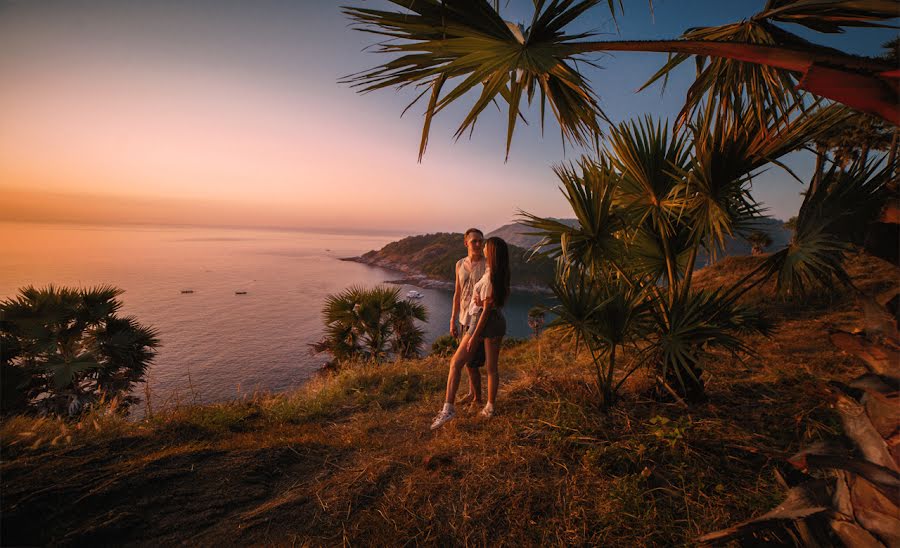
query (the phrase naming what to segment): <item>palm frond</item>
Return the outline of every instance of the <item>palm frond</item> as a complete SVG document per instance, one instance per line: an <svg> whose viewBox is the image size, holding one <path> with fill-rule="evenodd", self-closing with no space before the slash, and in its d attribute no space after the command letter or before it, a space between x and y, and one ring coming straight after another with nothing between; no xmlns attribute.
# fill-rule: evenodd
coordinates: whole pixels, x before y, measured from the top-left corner
<svg viewBox="0 0 900 548"><path fill-rule="evenodd" d="M563 264L595 269L604 261L614 260L621 255L623 246L619 234L625 227L622 219L613 205L613 200L619 180L618 176L607 162L582 158L577 165L558 165L554 170L561 183L560 189L573 211L576 221L573 226L551 219L546 219L524 212L520 214L521 223L534 230L526 234L543 237L539 247L547 248L546 253L550 258L563 260Z"/></svg>
<svg viewBox="0 0 900 548"><path fill-rule="evenodd" d="M807 51L818 59L831 54L836 59L844 59L848 56L840 51L810 42L777 26L772 22L797 23L819 32L830 33L843 32L843 27L893 27L884 22L896 18L898 13L896 2L888 0L863 3L855 0L770 0L762 12L748 20L722 26L693 28L683 34L682 39L691 41L728 42L756 45L786 47L800 52ZM773 109L785 113L790 109L805 103L804 92L798 89L800 73L779 67L720 57L697 55L695 59L696 69L695 81L688 91L679 120L684 121L701 103L704 97L711 97L727 105L748 96L753 102L757 116L763 121L765 112ZM663 78L663 86L672 70L692 56L687 53L671 53L667 62L641 87L641 90ZM810 57L807 66L814 61Z"/></svg>
<svg viewBox="0 0 900 548"><path fill-rule="evenodd" d="M766 263L771 273L776 274L778 293L789 295L804 295L824 287L830 287L834 280L851 286L850 278L843 265L846 254L853 244L860 244L868 224L879 213L885 202L887 186L892 179L893 167L880 158L865 163L858 159L846 172L835 164L807 194L798 215L794 238L787 247L771 255Z"/></svg>
<svg viewBox="0 0 900 548"><path fill-rule="evenodd" d="M433 117L447 106L480 86L481 91L456 131L457 139L473 127L480 114L491 104L501 100L508 104L506 150L508 156L515 127L522 114L522 97L531 104L538 92L542 116L548 103L559 124L564 139L582 145L588 144L600 134L599 120L604 117L595 94L576 66L571 55L563 51L564 46L574 41L590 37L591 33L565 34L563 28L600 2L596 0L555 0L551 2L537 1L530 27L523 29L504 21L494 7L484 0L390 0L406 11L398 12L349 7L343 10L356 24L356 29L391 38L376 48L376 52L399 55L394 59L372 69L348 76L341 80L366 92L389 87L423 86L427 89L414 102L431 90L419 153L420 161L426 147Z"/></svg>
<svg viewBox="0 0 900 548"><path fill-rule="evenodd" d="M765 166L772 163L784 167L780 160L784 155L799 149L819 135L845 123L851 115L849 110L837 105L803 111L796 104L785 113L773 110L765 113L765 118L761 121L754 108L739 100L729 110L710 98L705 110L691 126L693 151L690 167L685 173L677 193L684 198L695 235L714 255L725 247L726 239L754 229L754 221L762 215L763 209L750 193L753 177Z"/></svg>
<svg viewBox="0 0 900 548"><path fill-rule="evenodd" d="M767 335L771 333L772 325L765 317L753 308L735 303L726 290L678 293L673 301L664 300L652 309L657 328L655 339L643 351L664 378L674 378L682 390L689 394L688 385L698 384L703 361L712 349L720 349L735 355L753 355L753 348L743 340L743 336L752 333Z"/></svg>
<svg viewBox="0 0 900 548"><path fill-rule="evenodd" d="M897 19L898 11L897 2L892 0L868 0L864 2L857 0L769 0L763 11L754 18L802 25L812 30L824 33L843 33L845 27L864 27L897 28L885 22Z"/></svg>
<svg viewBox="0 0 900 548"><path fill-rule="evenodd" d="M672 220L680 214L684 205L675 191L683 173L687 168L690 157L686 132L677 130L669 131L668 123L646 117L640 120L620 123L611 133L606 146L612 165L622 175L615 201L630 219L631 224L638 226L648 223L661 234L669 234Z"/></svg>

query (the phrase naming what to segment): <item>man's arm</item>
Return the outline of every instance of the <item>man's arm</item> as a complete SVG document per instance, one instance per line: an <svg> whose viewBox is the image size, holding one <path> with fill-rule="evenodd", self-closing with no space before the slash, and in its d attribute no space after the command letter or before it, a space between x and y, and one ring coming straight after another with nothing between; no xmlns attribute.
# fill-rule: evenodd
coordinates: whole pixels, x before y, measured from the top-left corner
<svg viewBox="0 0 900 548"><path fill-rule="evenodd" d="M453 337L458 337L457 322L461 298L461 290L459 276L459 263L457 263L455 267L455 286L452 304L450 323L450 332Z"/></svg>

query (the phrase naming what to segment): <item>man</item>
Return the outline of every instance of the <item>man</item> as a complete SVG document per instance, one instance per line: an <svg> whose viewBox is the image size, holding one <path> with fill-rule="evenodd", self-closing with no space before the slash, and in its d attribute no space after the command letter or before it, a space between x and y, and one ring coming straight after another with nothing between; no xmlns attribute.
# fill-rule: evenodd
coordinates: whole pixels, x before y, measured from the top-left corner
<svg viewBox="0 0 900 548"><path fill-rule="evenodd" d="M452 335L457 338L467 330L470 319L468 313L475 283L484 275L486 263L483 253L484 236L481 230L474 228L470 228L465 232L464 243L468 251L467 256L457 261L455 269L455 286L450 323L450 330ZM477 345L477 349L466 366L469 379L469 393L462 397L462 403L474 402L475 406L481 404L481 377L480 368L485 362L485 354L484 345ZM460 332L457 320L462 327Z"/></svg>

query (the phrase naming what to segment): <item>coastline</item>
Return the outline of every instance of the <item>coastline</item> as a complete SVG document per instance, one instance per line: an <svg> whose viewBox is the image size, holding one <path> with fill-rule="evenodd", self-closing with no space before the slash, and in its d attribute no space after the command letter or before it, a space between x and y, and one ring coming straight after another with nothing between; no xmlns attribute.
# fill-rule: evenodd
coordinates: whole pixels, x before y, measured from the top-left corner
<svg viewBox="0 0 900 548"><path fill-rule="evenodd" d="M400 273L405 276L394 280L388 280L384 283L400 285L410 285L425 289L440 289L450 291L454 290L454 282L432 278L421 272L414 269L408 265L380 258L368 258L364 256L357 257L348 257L338 258L342 261L355 262L371 266L375 266ZM545 286L512 284L511 291L538 294L552 294L550 288Z"/></svg>

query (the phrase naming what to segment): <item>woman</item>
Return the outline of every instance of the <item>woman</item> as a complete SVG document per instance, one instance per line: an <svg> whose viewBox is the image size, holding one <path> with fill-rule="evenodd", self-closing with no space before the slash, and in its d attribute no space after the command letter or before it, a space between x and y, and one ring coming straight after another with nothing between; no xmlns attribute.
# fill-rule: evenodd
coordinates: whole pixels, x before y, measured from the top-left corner
<svg viewBox="0 0 900 548"><path fill-rule="evenodd" d="M487 267L483 276L475 285L471 302L469 304L470 327L460 341L459 347L451 360L444 406L432 423L431 428L435 429L454 419L456 415L454 404L462 367L467 363L479 344L483 344L486 356L485 367L487 371L488 389L487 402L480 415L486 418L493 416L496 396L499 383L498 364L501 343L506 331L506 321L502 311L509 294L510 277L508 247L504 240L493 236L485 242L484 253Z"/></svg>

